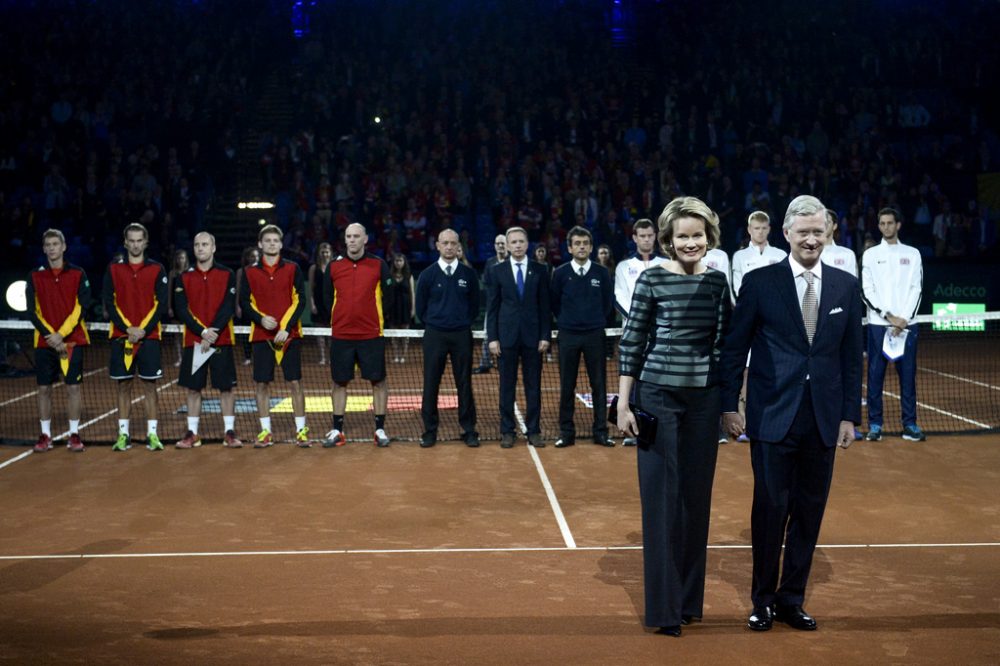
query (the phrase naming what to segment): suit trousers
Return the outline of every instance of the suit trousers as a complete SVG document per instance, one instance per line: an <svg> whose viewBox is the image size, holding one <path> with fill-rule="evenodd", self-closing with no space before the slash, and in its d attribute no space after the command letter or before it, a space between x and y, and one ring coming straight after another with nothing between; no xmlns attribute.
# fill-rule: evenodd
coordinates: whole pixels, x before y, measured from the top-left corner
<svg viewBox="0 0 1000 666"><path fill-rule="evenodd" d="M536 346L521 345L501 348L499 362L501 434L512 434L518 431L514 411L518 370L521 364L526 406L524 417L527 434L540 434L541 389L542 355Z"/></svg>
<svg viewBox="0 0 1000 666"><path fill-rule="evenodd" d="M827 500L834 466L835 448L823 444L817 427L808 384L795 418L784 440L776 443L751 441L751 462L754 475L754 489L751 519L753 574L751 595L754 608L775 603L783 605L800 605L804 603L805 590ZM782 542L785 547L782 565Z"/></svg>
<svg viewBox="0 0 1000 666"><path fill-rule="evenodd" d="M637 455L642 516L645 605L645 625L652 627L678 626L683 615L702 617L711 498L718 448L718 426L720 410L719 388L672 388L641 382L638 389L639 405L658 418L657 434L652 447L638 447Z"/></svg>
<svg viewBox="0 0 1000 666"><path fill-rule="evenodd" d="M423 355L423 386L421 412L425 433L436 434L439 422L438 399L440 384L449 355L458 397L458 419L463 435L476 432L476 408L473 395L471 378L473 347L471 330L443 331L426 328L422 339Z"/></svg>
<svg viewBox="0 0 1000 666"><path fill-rule="evenodd" d="M560 393L559 416L560 436L571 441L575 439L575 429L574 416L576 397L576 389L581 354L584 358L592 395L593 417L592 434L594 438L606 439L608 434L607 417L607 392L606 383L605 336L603 328L590 331L579 332L560 330L558 341L558 359L560 375Z"/></svg>

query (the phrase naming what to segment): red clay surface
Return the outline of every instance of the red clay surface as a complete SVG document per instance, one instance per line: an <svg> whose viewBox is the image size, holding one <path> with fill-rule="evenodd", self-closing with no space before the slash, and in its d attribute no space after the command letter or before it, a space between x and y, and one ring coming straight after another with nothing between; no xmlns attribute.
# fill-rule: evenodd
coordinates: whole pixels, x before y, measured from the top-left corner
<svg viewBox="0 0 1000 666"><path fill-rule="evenodd" d="M716 477L704 621L687 628L679 641L643 630L640 531L634 450L587 445L537 451L578 548L567 549L532 457L522 443L507 452L490 443L475 451L453 442L425 450L408 443L381 449L359 444L332 450L291 448L226 450L218 446L153 453L137 448L119 455L97 446L78 456L62 449L14 462L0 472L0 663L131 663L226 664L268 663L365 664L855 663L988 664L1000 662L1000 505L1000 441L994 436L964 436L911 444L895 438L838 452L833 488L806 606L821 624L818 633L799 633L781 625L761 636L744 629L750 579L749 504L752 483L745 444L722 447ZM0 462L24 451L0 446Z"/></svg>

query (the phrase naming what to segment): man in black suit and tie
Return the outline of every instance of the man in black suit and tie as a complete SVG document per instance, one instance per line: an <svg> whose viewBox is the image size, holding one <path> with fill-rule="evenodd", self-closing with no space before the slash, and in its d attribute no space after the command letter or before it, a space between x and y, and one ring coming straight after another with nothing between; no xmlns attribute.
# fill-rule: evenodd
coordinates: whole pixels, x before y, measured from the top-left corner
<svg viewBox="0 0 1000 666"><path fill-rule="evenodd" d="M506 245L511 260L491 266L486 275L488 300L487 313L487 337L490 353L497 358L500 375L501 448L512 448L515 438L515 422L514 405L519 361L523 366L522 374L526 403L525 422L529 444L536 447L544 447L540 429L542 355L550 348L551 318L548 271L544 265L527 259L528 239L526 231L520 227L511 227L506 233Z"/></svg>
<svg viewBox="0 0 1000 666"><path fill-rule="evenodd" d="M803 195L790 202L782 229L792 251L787 259L746 275L721 355L723 420L725 429L736 437L744 427L751 441L751 460L755 482L751 521L753 548L752 612L747 623L751 630L767 631L775 618L801 630L816 630L816 622L803 608L805 590L830 486L836 445L846 449L854 439L854 428L861 420L862 308L858 280L846 272L824 268L820 260L826 221L825 206L815 197ZM747 352L751 350L745 423L737 408Z"/></svg>

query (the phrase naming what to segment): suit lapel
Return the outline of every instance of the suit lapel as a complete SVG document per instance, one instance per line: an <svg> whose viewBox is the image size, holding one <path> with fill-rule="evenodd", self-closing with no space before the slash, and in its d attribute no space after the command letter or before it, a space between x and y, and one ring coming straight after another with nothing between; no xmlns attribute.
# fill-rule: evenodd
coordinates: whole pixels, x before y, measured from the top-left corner
<svg viewBox="0 0 1000 666"><path fill-rule="evenodd" d="M832 307L835 299L834 288L831 283L830 276L830 271L828 267L824 272L824 277L820 280L821 284L819 304L819 311L815 336L819 336L828 317L828 314Z"/></svg>
<svg viewBox="0 0 1000 666"><path fill-rule="evenodd" d="M785 269L781 272L781 277L778 282L778 290L781 297L789 311L790 318L799 332L802 339L808 343L808 339L804 325L801 307L796 289L795 280L787 259L782 262Z"/></svg>

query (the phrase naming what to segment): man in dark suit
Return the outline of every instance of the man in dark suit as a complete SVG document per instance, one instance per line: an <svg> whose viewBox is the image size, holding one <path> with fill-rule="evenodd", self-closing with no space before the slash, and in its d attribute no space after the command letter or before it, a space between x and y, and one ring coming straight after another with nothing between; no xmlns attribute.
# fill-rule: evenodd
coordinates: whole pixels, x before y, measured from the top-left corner
<svg viewBox="0 0 1000 666"><path fill-rule="evenodd" d="M487 259L483 267L484 286L485 288L485 277L491 267L499 263L504 263L507 259L506 237L502 234L498 234L495 238L494 245L496 255ZM489 373L491 366L491 360L488 345L488 340L484 334L482 345L482 351L479 364L472 372L475 374L480 374ZM487 328L484 316L483 332L485 333Z"/></svg>
<svg viewBox="0 0 1000 666"><path fill-rule="evenodd" d="M854 428L861 420L862 308L858 281L846 272L824 268L819 260L825 231L825 207L817 198L806 195L793 199L784 218L783 231L792 251L787 259L748 274L742 286L721 357L723 422L726 430L736 437L744 427L751 441L751 460L755 482L751 521L753 548L752 612L747 625L754 631L769 630L774 618L800 630L815 630L817 622L802 608L812 558L819 533L833 471L835 444L846 449L854 439ZM747 352L751 350L745 423L737 408Z"/></svg>
<svg viewBox="0 0 1000 666"><path fill-rule="evenodd" d="M544 447L540 428L542 355L550 348L551 318L548 269L541 264L527 259L528 240L526 231L519 227L511 227L506 233L506 243L510 260L491 266L486 275L488 300L487 313L487 337L491 354L497 358L500 376L501 447L512 448L515 438L515 424L514 405L519 361L523 366L522 375L526 403L525 422L529 444L536 447Z"/></svg>

